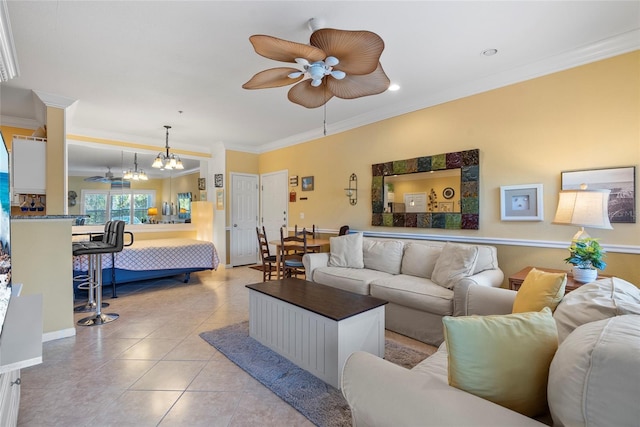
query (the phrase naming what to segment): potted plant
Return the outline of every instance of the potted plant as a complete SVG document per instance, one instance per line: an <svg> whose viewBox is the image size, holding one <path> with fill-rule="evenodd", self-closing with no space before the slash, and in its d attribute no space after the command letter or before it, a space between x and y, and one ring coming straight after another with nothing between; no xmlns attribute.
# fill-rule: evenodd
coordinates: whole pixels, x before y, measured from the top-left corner
<svg viewBox="0 0 640 427"><path fill-rule="evenodd" d="M565 262L573 265L573 275L575 280L582 283L587 283L595 280L598 274L596 270L605 270L606 264L603 260L605 253L598 242L596 238L586 238L584 239L573 240L571 246L568 248L570 252L570 256L565 259Z"/></svg>

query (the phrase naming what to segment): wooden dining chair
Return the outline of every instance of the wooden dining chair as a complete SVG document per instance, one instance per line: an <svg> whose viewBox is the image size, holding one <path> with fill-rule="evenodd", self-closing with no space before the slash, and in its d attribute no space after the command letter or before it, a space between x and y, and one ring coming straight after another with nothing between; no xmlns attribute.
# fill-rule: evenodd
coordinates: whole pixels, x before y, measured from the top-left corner
<svg viewBox="0 0 640 427"><path fill-rule="evenodd" d="M298 277L298 275L305 275L304 264L303 266L302 259L303 255L307 253L307 235L304 229L300 236L293 235L285 237L283 230L281 227L280 231L281 243L280 248L281 252L280 256L281 264L284 273L283 277ZM288 243L293 243L295 247L291 245L287 246Z"/></svg>
<svg viewBox="0 0 640 427"><path fill-rule="evenodd" d="M315 239L319 236L317 236L315 224L313 225L312 226L312 230L306 230L306 228L304 228L300 231L298 231L298 228L296 224L294 227L294 236L296 236L300 237L304 234L309 239ZM308 252L320 252L320 248L319 247L316 247L312 248L308 248Z"/></svg>
<svg viewBox="0 0 640 427"><path fill-rule="evenodd" d="M276 260L276 255L271 255L265 228L263 225L261 233L260 229L256 226L256 231L258 239L259 249L260 254L262 263L263 281L271 280L271 274L277 271Z"/></svg>

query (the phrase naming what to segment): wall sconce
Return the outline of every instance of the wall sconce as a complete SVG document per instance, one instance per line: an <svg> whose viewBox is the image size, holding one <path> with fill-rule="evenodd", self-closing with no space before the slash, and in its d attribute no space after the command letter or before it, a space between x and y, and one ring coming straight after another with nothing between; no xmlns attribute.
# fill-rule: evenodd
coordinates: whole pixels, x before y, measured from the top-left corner
<svg viewBox="0 0 640 427"><path fill-rule="evenodd" d="M356 205L357 203L357 177L355 173L352 173L349 179L348 188L345 188L345 193L348 198L349 196L349 201L351 205Z"/></svg>

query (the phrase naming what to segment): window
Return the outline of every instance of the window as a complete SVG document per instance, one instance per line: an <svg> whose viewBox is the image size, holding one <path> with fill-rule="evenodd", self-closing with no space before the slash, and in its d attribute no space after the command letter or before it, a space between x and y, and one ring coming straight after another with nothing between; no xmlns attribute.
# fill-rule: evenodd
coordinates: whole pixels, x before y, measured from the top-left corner
<svg viewBox="0 0 640 427"><path fill-rule="evenodd" d="M134 190L124 191L120 190L116 191L102 190L82 190L81 194L82 200L82 214L90 215L86 224L103 224L110 220L122 220L129 224L140 224L147 221L147 209L155 205L155 190Z"/></svg>

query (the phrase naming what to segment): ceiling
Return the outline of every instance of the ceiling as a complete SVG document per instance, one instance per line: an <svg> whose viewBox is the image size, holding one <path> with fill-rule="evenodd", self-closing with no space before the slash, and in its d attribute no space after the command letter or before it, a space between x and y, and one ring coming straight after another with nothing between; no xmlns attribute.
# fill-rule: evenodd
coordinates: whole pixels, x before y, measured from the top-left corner
<svg viewBox="0 0 640 427"><path fill-rule="evenodd" d="M67 133L159 146L158 151L164 151L165 125L171 125L170 147L209 152L212 144L221 143L229 149L259 153L323 136L325 114L327 135L397 115L640 48L640 1L469 1L252 1L7 1L20 72L20 76L0 85L0 113L3 125L38 125L33 90L77 100L70 110ZM287 87L251 91L240 88L252 75L264 69L286 65L256 55L248 39L252 34L265 34L307 44L310 34L306 23L311 17L324 21L327 28L375 31L386 43L380 62L392 82L401 85L401 90L353 100L331 99L324 108L308 109L287 101ZM495 56L483 56L482 51L493 48L499 50ZM148 170L151 161L138 161Z"/></svg>

